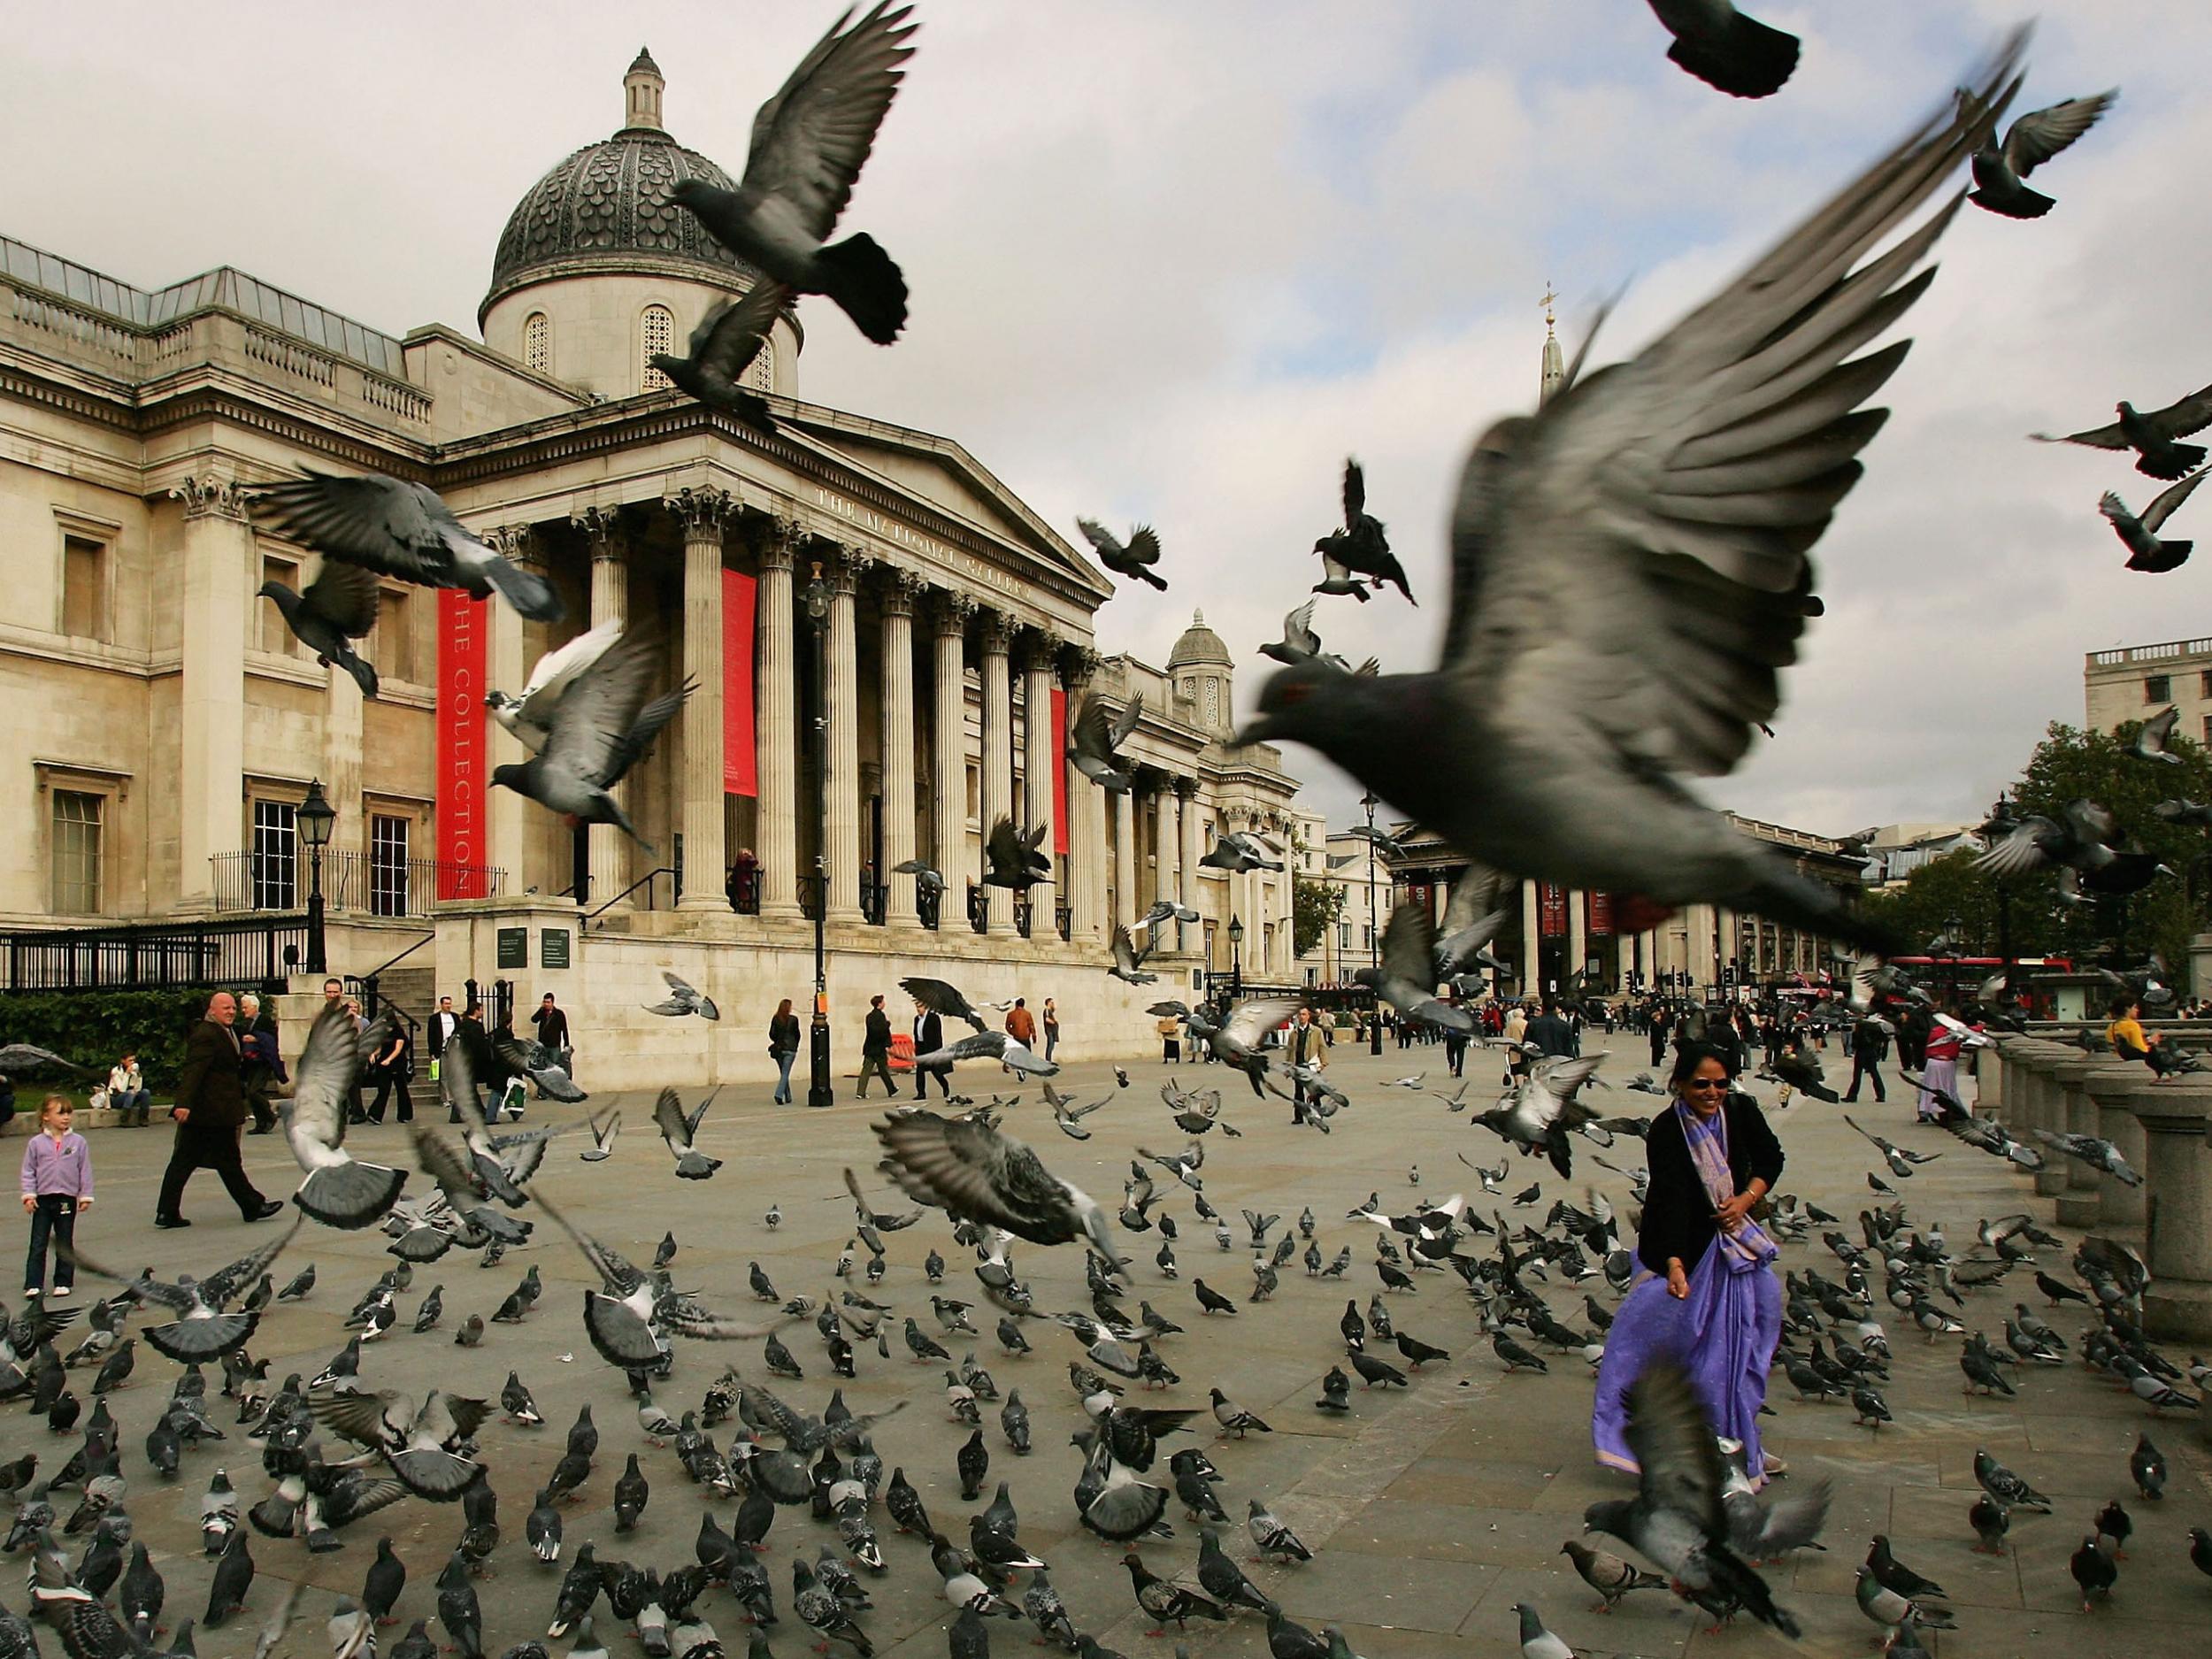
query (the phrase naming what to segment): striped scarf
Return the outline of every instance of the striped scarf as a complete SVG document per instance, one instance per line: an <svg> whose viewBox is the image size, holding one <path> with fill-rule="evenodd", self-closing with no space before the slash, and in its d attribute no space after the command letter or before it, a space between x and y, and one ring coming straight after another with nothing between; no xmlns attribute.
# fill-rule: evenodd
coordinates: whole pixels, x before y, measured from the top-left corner
<svg viewBox="0 0 2212 1659"><path fill-rule="evenodd" d="M1728 1155L1724 1104L1708 1122L1682 1102L1676 1105L1693 1164L1716 1210L1736 1195ZM1717 1233L1717 1239L1731 1273L1741 1273L1764 1265L1776 1258L1779 1249L1747 1214L1736 1233Z"/></svg>

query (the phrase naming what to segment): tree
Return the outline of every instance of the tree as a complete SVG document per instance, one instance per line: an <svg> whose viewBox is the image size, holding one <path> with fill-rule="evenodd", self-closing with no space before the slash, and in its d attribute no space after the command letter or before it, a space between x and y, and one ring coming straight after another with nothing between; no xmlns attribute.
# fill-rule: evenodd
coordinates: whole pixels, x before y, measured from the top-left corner
<svg viewBox="0 0 2212 1659"><path fill-rule="evenodd" d="M1345 906L1347 895L1341 884L1297 876L1293 880L1294 953L1302 957L1321 944L1329 927L1338 920Z"/></svg>

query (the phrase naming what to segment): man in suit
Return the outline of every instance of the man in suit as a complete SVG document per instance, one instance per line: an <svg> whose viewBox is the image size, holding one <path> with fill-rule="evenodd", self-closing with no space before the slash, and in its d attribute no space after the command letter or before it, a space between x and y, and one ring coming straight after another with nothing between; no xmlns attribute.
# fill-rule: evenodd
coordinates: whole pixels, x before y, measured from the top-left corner
<svg viewBox="0 0 2212 1659"><path fill-rule="evenodd" d="M1547 998L1538 1017L1527 1022L1524 1040L1536 1046L1546 1057L1568 1057L1572 1056L1576 1046L1572 1029L1560 1015L1555 1002Z"/></svg>
<svg viewBox="0 0 2212 1659"><path fill-rule="evenodd" d="M866 1018L856 1098L865 1099L867 1084L871 1075L881 1075L887 1095L895 1099L899 1093L888 1066L892 1033L889 1019L883 1010L884 995L877 995L871 999L871 1009Z"/></svg>
<svg viewBox="0 0 2212 1659"><path fill-rule="evenodd" d="M434 1080L437 1075L436 1064L446 1045L452 1038L459 1025L459 1016L452 1010L452 998L449 995L440 998L437 1009L428 1022L426 1042L426 1053L432 1064L432 1076Z"/></svg>
<svg viewBox="0 0 2212 1659"><path fill-rule="evenodd" d="M181 1194L191 1174L201 1168L215 1169L246 1222L259 1221L279 1213L285 1206L259 1194L245 1174L241 1159L241 1131L248 1114L242 1085L242 1056L234 1030L238 1005L229 992L212 995L202 1020L191 1031L171 1114L176 1125L174 1148L159 1188L155 1219L157 1228L180 1228L192 1224L180 1214Z"/></svg>
<svg viewBox="0 0 2212 1659"><path fill-rule="evenodd" d="M1317 1071L1326 1070L1328 1043L1322 1029L1312 1022L1309 1009L1298 1008L1287 1037L1290 1064L1303 1065ZM1308 1094L1305 1083L1294 1080L1293 1125L1306 1122L1308 1115L1305 1104Z"/></svg>
<svg viewBox="0 0 2212 1659"><path fill-rule="evenodd" d="M936 1052L944 1045L941 1018L916 1001L912 1035L916 1056ZM933 1072L917 1067L915 1093L918 1098L926 1095L926 1085ZM937 1069L933 1074L940 1084L941 1094L949 1097L949 1071Z"/></svg>

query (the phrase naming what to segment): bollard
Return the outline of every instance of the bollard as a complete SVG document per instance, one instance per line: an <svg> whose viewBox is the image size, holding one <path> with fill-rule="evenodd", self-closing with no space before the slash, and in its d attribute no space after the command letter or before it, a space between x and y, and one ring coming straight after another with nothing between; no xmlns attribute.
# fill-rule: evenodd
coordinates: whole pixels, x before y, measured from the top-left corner
<svg viewBox="0 0 2212 1659"><path fill-rule="evenodd" d="M2130 1107L2134 1092L2152 1085L2147 1070L2138 1063L2115 1061L2097 1064L2087 1079L2085 1087L2095 1111L2098 1135L2116 1145L2127 1164L2139 1174L2144 1171L2146 1134ZM2109 1175L2099 1176L2099 1215L2094 1224L2104 1230L2140 1231L2147 1213L2146 1187L2131 1187Z"/></svg>
<svg viewBox="0 0 2212 1659"><path fill-rule="evenodd" d="M2030 1129L2059 1133L2065 1129L2063 1091L2058 1075L2059 1067L2070 1064L2068 1051L2062 1045L2051 1045L2047 1051L2036 1056L2034 1090L2037 1109ZM2038 1195L2055 1198L2068 1188L2067 1161L2062 1155L2047 1148L2047 1167L2034 1177L2034 1190Z"/></svg>
<svg viewBox="0 0 2212 1659"><path fill-rule="evenodd" d="M2007 1098L2004 1056L2005 1037L1992 1032L1992 1045L1974 1054L1975 1094L1970 1109L1978 1115L2003 1120L2005 1102Z"/></svg>
<svg viewBox="0 0 2212 1659"><path fill-rule="evenodd" d="M2085 1229L2097 1225L2101 1214L2100 1187L2110 1179L2080 1159L2063 1157L2064 1187L2057 1195L2056 1217L2062 1225ZM2061 1091L2062 1118L2057 1132L2093 1136L2096 1132L2096 1110L2086 1091L2087 1079L2106 1063L2082 1056L2059 1061L2054 1071Z"/></svg>
<svg viewBox="0 0 2212 1659"><path fill-rule="evenodd" d="M2126 1105L2145 1130L2146 1258L2153 1279L2144 1297L2144 1324L2148 1333L2162 1340L2199 1342L2212 1339L2212 1150L2205 1138L2212 1121L2212 1085L2177 1083L2141 1087L2131 1091Z"/></svg>

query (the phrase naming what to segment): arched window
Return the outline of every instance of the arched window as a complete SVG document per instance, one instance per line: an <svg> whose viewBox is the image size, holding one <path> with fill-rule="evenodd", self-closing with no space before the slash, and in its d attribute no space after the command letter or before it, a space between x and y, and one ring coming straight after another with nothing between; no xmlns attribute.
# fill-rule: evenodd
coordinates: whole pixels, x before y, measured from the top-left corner
<svg viewBox="0 0 2212 1659"><path fill-rule="evenodd" d="M650 365L650 358L657 354L672 354L674 344L674 321L672 311L666 307L656 304L647 307L641 318L641 388L649 392L669 388L672 383L664 373Z"/></svg>
<svg viewBox="0 0 2212 1659"><path fill-rule="evenodd" d="M526 320L524 334L524 357L526 367L534 372L550 374L551 366L550 330L549 318L542 312L533 312Z"/></svg>
<svg viewBox="0 0 2212 1659"><path fill-rule="evenodd" d="M773 390L773 346L764 341L752 363L749 366L743 377L743 383L749 389L764 394L772 394Z"/></svg>

